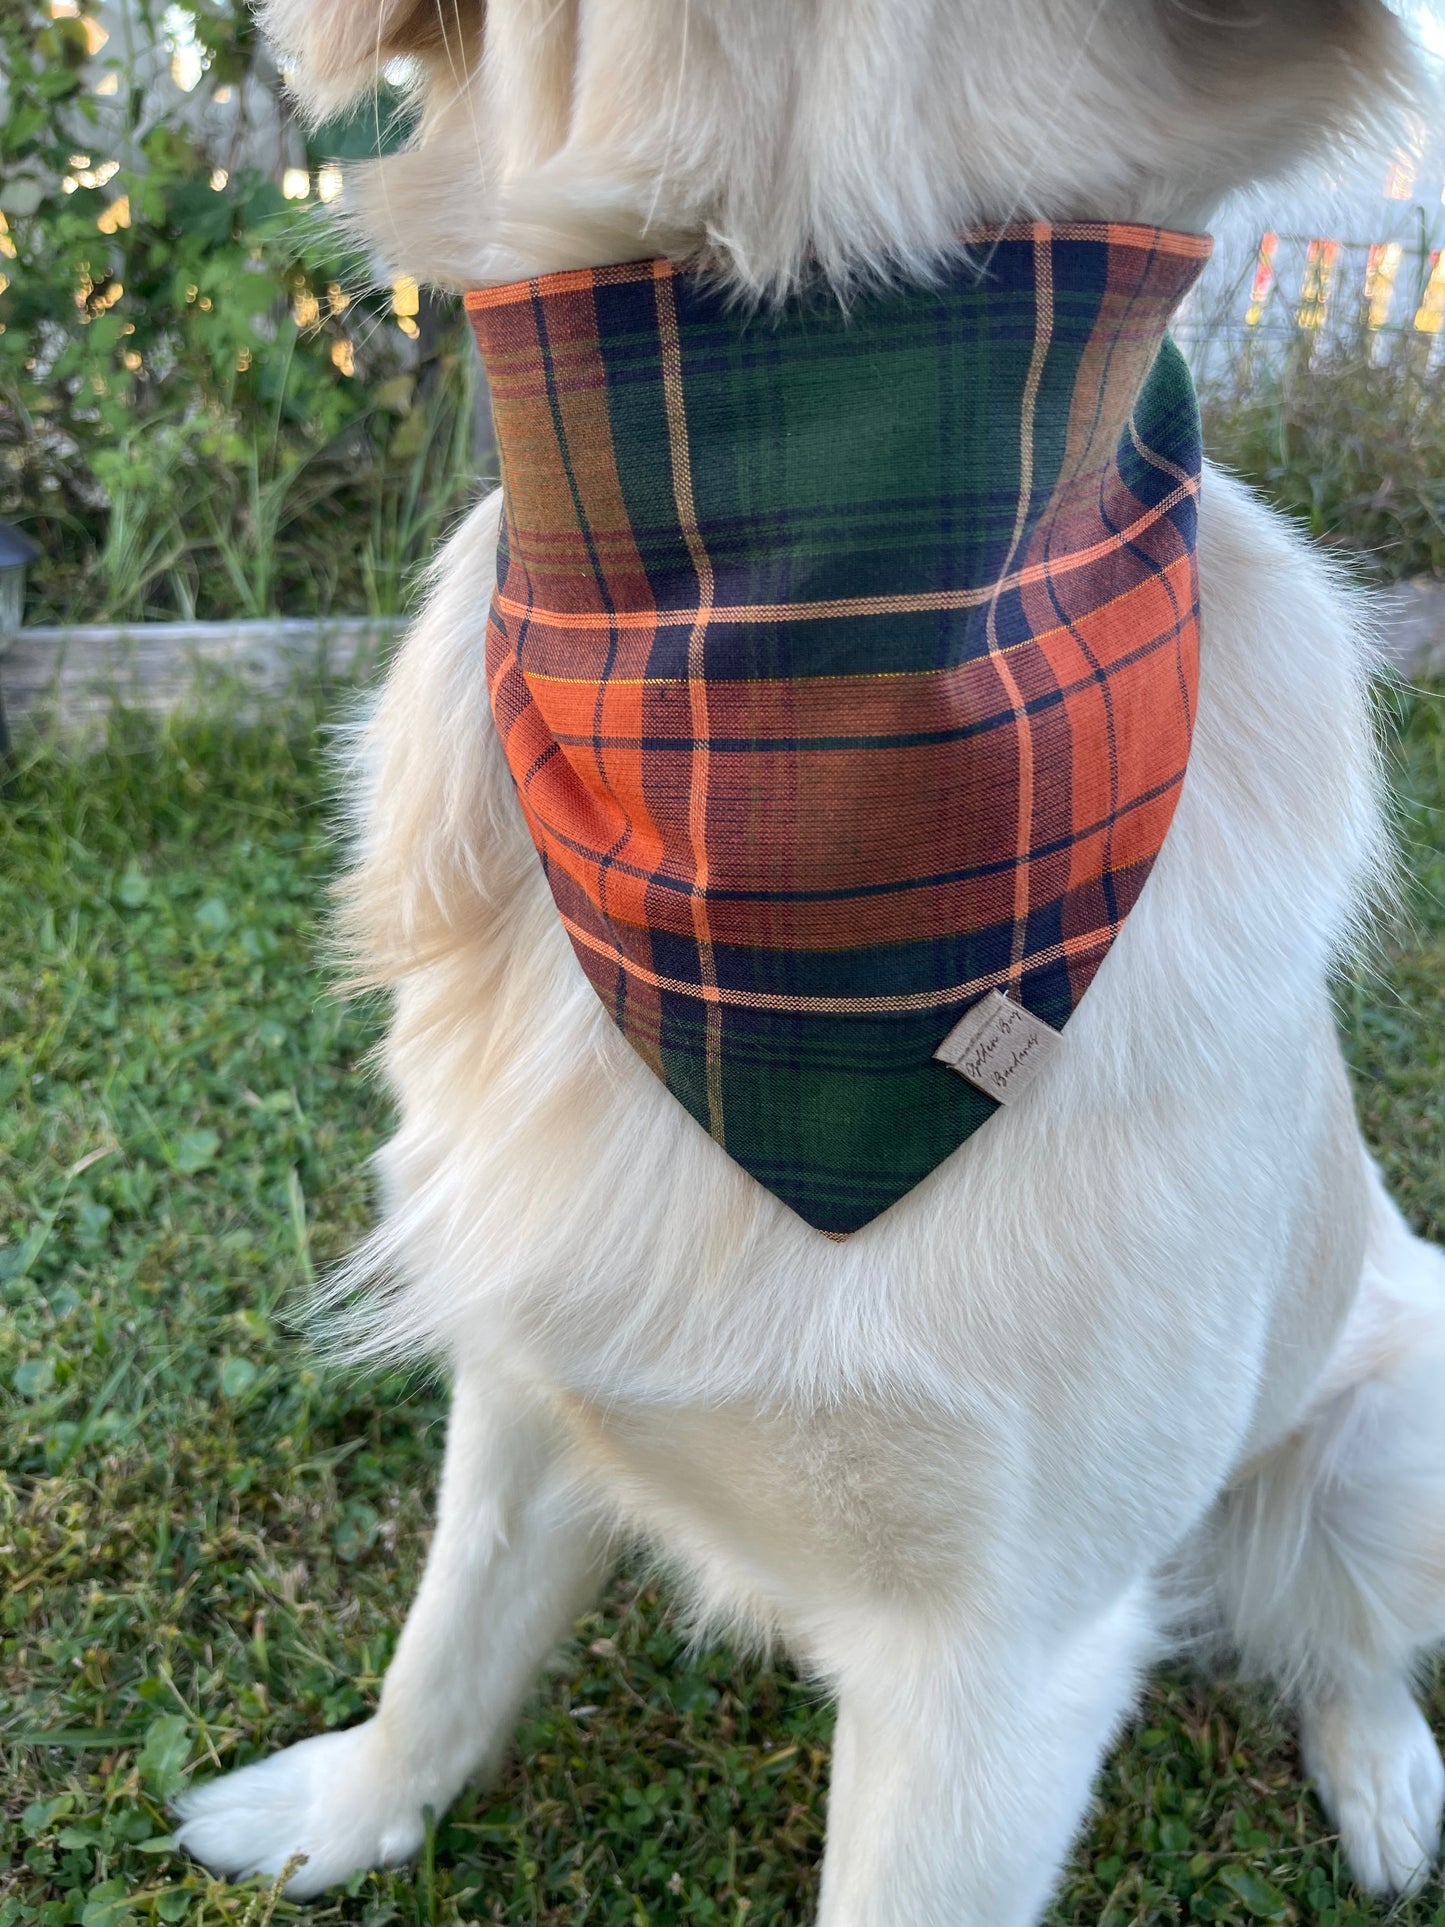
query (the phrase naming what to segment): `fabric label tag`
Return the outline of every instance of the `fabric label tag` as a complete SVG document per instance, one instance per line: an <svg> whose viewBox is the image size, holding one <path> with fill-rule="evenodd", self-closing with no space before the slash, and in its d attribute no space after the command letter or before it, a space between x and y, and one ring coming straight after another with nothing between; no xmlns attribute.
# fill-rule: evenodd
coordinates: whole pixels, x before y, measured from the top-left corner
<svg viewBox="0 0 1445 1927"><path fill-rule="evenodd" d="M1060 1033L996 989L966 1013L934 1054L988 1095L1003 1104L1015 1099L1035 1078L1063 1040Z"/></svg>

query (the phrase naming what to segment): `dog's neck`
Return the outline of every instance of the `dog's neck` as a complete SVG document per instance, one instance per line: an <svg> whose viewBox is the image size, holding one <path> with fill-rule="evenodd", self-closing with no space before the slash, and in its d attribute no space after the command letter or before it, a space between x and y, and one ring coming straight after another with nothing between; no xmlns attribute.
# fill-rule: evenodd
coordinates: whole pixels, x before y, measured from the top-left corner
<svg viewBox="0 0 1445 1927"><path fill-rule="evenodd" d="M326 108L369 79L372 61L411 51L427 74L418 146L347 180L355 223L392 269L457 287L662 253L680 261L712 257L737 290L766 300L783 296L816 268L843 293L883 276L926 272L960 229L983 220L1105 218L1201 228L1229 192L1298 164L1359 124L1409 68L1402 31L1380 0L1200 0L1101 4L1101 0L788 0L587 0L489 0L483 23L480 0L269 0L269 24L299 55L298 83Z"/></svg>
<svg viewBox="0 0 1445 1927"><path fill-rule="evenodd" d="M1180 406L1192 426L1193 396L1175 350L1161 355L1170 316L1208 258L1208 241L1141 228L1082 224L981 231L962 239L957 262L932 283L871 293L845 313L825 294L798 297L782 311L749 315L712 282L654 261L545 277L468 297L491 388L506 501L502 561L548 608L601 611L620 600L654 608L698 606L698 549L706 549L715 590L732 573L775 584L778 596L883 594L920 575L985 597L1046 510L1058 515L1072 490L1093 491L1121 445L1141 396L1152 411ZM611 498L615 504L585 550L561 549L552 539L560 504ZM966 496L946 486L947 513L939 520L935 476L944 443L985 509L969 517ZM679 433L695 466L684 500L674 484ZM611 529L625 523L647 552L610 550ZM740 376L762 345L770 364L767 386ZM886 516L857 512L862 502L889 504ZM1033 439L1020 472L1021 422Z"/></svg>

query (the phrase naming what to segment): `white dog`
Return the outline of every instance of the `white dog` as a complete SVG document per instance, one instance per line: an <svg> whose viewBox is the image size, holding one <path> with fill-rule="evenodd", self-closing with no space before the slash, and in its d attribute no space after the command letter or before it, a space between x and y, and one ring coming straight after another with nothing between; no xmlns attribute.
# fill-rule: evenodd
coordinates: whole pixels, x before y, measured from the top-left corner
<svg viewBox="0 0 1445 1927"><path fill-rule="evenodd" d="M372 1283L357 1336L370 1352L448 1360L455 1393L435 1543L375 1717L192 1791L179 1837L203 1862L236 1875L307 1859L288 1890L300 1896L417 1851L423 1816L497 1761L541 1661L599 1589L617 1530L641 1528L691 1577L700 1611L766 1629L839 1697L821 1918L827 1927L1023 1927L1038 1919L1164 1620L1161 1579L1186 1583L1251 1667L1270 1672L1297 1706L1308 1764L1363 1887L1408 1892L1425 1880L1439 1839L1445 1771L1410 1684L1421 1654L1445 1636L1445 1263L1407 1231L1362 1148L1334 1033L1327 980L1385 863L1360 607L1323 561L1227 475L1206 472L1200 522L1203 662L1195 743L1181 803L1150 882L1044 1075L889 1212L843 1243L824 1240L728 1159L625 1045L584 977L553 908L489 717L483 653L500 499L484 501L449 543L357 757L359 847L348 910L365 975L395 992L386 1062L401 1120L385 1156L386 1217L353 1277ZM494 0L413 0L272 0L270 26L318 111L350 99L402 54L426 74L420 140L362 185L356 216L395 267L454 288L655 255L703 257L764 304L819 274L844 295L882 274L923 278L971 224L1085 218L1204 231L1224 194L1349 131L1409 77L1399 26L1378 0Z"/></svg>

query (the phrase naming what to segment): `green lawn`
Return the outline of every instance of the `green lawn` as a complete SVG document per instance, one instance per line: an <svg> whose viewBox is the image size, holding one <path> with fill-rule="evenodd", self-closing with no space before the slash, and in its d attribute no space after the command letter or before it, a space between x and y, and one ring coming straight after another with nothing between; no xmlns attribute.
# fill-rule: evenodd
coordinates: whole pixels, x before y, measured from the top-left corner
<svg viewBox="0 0 1445 1927"><path fill-rule="evenodd" d="M282 729L192 724L164 736L120 721L104 751L84 761L34 760L0 799L0 1476L0 1743L7 1755L0 1839L0 1923L267 1922L306 1917L262 1888L227 1889L168 1851L165 1797L186 1780L368 1711L422 1558L445 1409L437 1386L392 1377L360 1383L321 1369L286 1319L307 1277L353 1241L368 1217L366 1161L386 1118L361 1064L377 1018L331 1001L317 949L330 852L317 713ZM811 1687L721 1649L689 1657L667 1615L665 1593L634 1573L582 1627L545 1682L503 1783L443 1821L421 1871L358 1879L352 1893L308 1910L317 1922L782 1922L807 1916L821 1835L831 1714ZM1261 1698L1176 1677L1158 1685L1108 1772L1055 1922L1294 1921L1337 1927L1384 1917L1354 1897L1283 1730ZM1401 706L1403 822L1414 874L1410 930L1341 994L1367 1125L1417 1226L1445 1233L1445 857L1445 706L1424 694ZM1398 1919L1445 1927L1439 1890Z"/></svg>

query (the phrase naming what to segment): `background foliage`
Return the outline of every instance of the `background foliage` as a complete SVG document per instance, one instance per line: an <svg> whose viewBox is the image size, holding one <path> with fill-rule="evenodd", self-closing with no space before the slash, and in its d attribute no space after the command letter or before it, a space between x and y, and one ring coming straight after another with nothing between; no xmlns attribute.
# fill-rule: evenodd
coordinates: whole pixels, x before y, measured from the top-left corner
<svg viewBox="0 0 1445 1927"><path fill-rule="evenodd" d="M8 0L0 10L0 210L0 513L28 528L47 550L31 615L118 617L394 611L403 605L410 575L476 488L474 364L453 307L402 289L400 326L394 290L367 291L368 267L314 202L288 202L271 167L221 168L184 126L154 120L134 59L91 57L95 25L81 16L53 18L49 0ZM128 27L154 50L181 35L211 91L268 76L284 118L279 81L256 46L248 12L187 0L156 19L147 0L133 0ZM336 154L371 145L396 114L324 130L306 146L308 176Z"/></svg>
<svg viewBox="0 0 1445 1927"><path fill-rule="evenodd" d="M1445 573L1445 422L1439 357L1431 353L1432 338L1400 334L1371 337L1362 328L1355 338L1338 339L1325 351L1313 352L1309 335L1302 335L1273 363L1246 352L1204 390L1206 437L1213 455L1250 481L1319 540L1354 556L1368 573L1387 580Z"/></svg>

